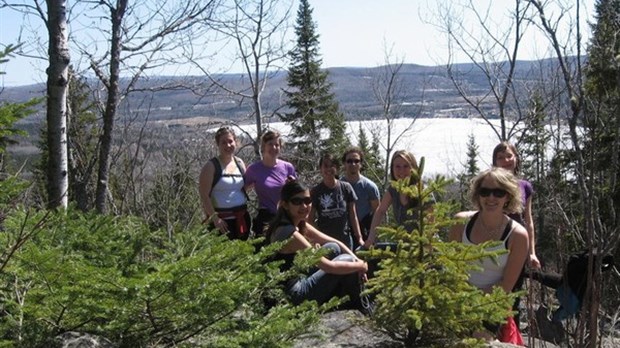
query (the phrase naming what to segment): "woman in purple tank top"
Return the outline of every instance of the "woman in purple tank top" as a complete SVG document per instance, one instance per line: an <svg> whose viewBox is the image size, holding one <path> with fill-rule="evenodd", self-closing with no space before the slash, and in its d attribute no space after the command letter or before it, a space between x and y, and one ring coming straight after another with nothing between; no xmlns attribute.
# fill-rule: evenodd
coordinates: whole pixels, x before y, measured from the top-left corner
<svg viewBox="0 0 620 348"><path fill-rule="evenodd" d="M536 242L534 225L532 215L532 208L533 188L530 182L524 179L519 179L519 188L521 192L523 209L521 213L514 213L509 216L524 226L528 232L529 240L529 246L528 265L533 268L540 268L540 262L536 254ZM515 146L507 141L503 141L496 146L493 151L493 159L492 164L496 167L500 167L510 171L518 177L521 164L520 156Z"/></svg>

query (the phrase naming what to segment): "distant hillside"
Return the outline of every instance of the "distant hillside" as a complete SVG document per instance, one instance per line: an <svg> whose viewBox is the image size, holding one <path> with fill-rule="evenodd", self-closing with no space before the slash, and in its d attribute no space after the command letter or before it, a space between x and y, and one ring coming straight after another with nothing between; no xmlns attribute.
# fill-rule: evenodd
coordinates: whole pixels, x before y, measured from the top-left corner
<svg viewBox="0 0 620 348"><path fill-rule="evenodd" d="M206 77L156 77L141 80L137 87L140 91L132 93L124 102L120 109L121 115L129 115L133 118L155 120L200 117L204 116L242 121L251 113L250 100L239 101L238 97L227 95L214 88L197 87L193 89L179 88L180 85L208 85ZM443 66L425 66L410 64L403 66L401 73L403 90L407 98L401 106L400 114L404 117L417 115L424 117L468 117L467 107L458 95ZM337 67L328 69L334 92L342 110L348 120L375 118L381 114L381 106L373 94L372 78L381 72L382 67L366 68ZM280 109L282 102L282 91L286 89L286 72L274 73L263 94L263 111L268 114ZM541 66L548 67L554 63L550 60L544 61L520 61L517 66L516 85L521 86L537 82ZM45 85L35 85L4 88L0 94L0 100L9 101L24 101L30 98L44 95ZM488 82L485 76L475 68L473 64L461 64L456 66L461 71L471 93L488 93ZM248 78L240 74L224 74L217 77L226 84L234 89L243 89ZM496 105L489 103L487 107L493 109Z"/></svg>

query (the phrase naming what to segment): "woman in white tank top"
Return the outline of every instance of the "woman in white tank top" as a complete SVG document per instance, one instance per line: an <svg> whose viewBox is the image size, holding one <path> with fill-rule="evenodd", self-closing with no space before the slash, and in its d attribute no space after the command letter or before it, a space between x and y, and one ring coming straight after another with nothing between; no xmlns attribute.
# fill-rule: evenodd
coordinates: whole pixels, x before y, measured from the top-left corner
<svg viewBox="0 0 620 348"><path fill-rule="evenodd" d="M237 143L234 131L229 127L222 127L215 134L215 139L218 149L218 155L209 160L202 168L199 179L199 190L206 219L211 230L217 230L226 235L231 239L249 239L251 222L247 207L247 196L244 190L244 183L243 174L245 170L245 165L243 161L234 155Z"/></svg>
<svg viewBox="0 0 620 348"><path fill-rule="evenodd" d="M494 286L498 286L508 293L511 292L520 274L527 256L529 243L527 231L524 227L510 219L506 214L520 211L522 207L520 193L516 176L504 169L495 167L483 172L473 179L470 189L471 202L478 211L469 221L466 225L460 224L453 226L450 232L450 240L477 245L489 241L504 241L500 245L492 249L503 248L507 249L508 253L502 255L495 261L488 259L480 260L482 269L481 271L470 272L469 282L486 292L490 292Z"/></svg>
<svg viewBox="0 0 620 348"><path fill-rule="evenodd" d="M498 245L487 248L488 251L507 249L507 253L501 255L494 260L489 257L474 261L479 263L481 270L470 271L469 282L488 294L495 287L499 287L508 293L512 291L520 275L528 254L529 243L527 230L521 225L513 220L506 214L520 212L523 208L517 179L511 172L499 167L495 167L481 173L472 180L469 192L471 202L477 211L466 224L458 224L452 227L449 237L451 241L456 241L468 244L478 245L490 241L499 241ZM502 325L501 329L485 321L485 326L489 332L476 332L474 337L491 339L496 338L504 342L508 342L502 334L505 328L513 328L518 331L513 318L509 317L506 324Z"/></svg>

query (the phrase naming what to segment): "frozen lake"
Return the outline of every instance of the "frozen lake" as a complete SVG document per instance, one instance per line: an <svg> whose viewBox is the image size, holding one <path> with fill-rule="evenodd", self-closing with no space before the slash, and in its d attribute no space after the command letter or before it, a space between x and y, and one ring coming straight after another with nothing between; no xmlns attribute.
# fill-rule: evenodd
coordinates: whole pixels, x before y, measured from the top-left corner
<svg viewBox="0 0 620 348"><path fill-rule="evenodd" d="M499 141L497 136L491 128L484 120L477 118L471 119L417 119L409 130L405 132L395 146L395 150L404 149L411 151L417 158L425 157L425 171L424 176L435 174L441 174L453 176L463 171L467 158L467 144L469 135L473 134L479 149L478 165L481 170L490 166L492 150ZM379 138L384 147L387 136L385 120L374 120L370 121L355 121L347 122L347 134L352 144L357 146L360 123L368 138L371 139L370 132L378 132ZM399 134L408 127L413 119L398 119L394 121L393 134ZM286 137L291 128L282 122L267 124L271 128L276 129ZM255 135L255 125L240 126L251 134Z"/></svg>

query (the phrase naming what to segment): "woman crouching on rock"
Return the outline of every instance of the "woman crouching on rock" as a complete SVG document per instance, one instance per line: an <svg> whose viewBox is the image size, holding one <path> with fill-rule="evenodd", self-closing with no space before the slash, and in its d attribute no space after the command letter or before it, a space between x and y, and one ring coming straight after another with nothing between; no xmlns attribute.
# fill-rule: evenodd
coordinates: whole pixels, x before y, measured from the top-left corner
<svg viewBox="0 0 620 348"><path fill-rule="evenodd" d="M269 242L287 241L277 253L276 259L285 261L280 270L285 271L292 267L297 251L310 248L321 248L327 250L327 254L321 258L315 268L311 270L304 276L289 280L286 285L286 291L294 304L299 304L306 300L314 300L320 305L335 297L349 296L350 301L345 308L360 308L360 281L365 281L365 275L368 269L367 263L358 259L352 251L341 242L324 234L306 222L307 216L310 210L312 201L309 190L297 180L288 180L282 189L277 213L275 217L269 224L266 235Z"/></svg>

